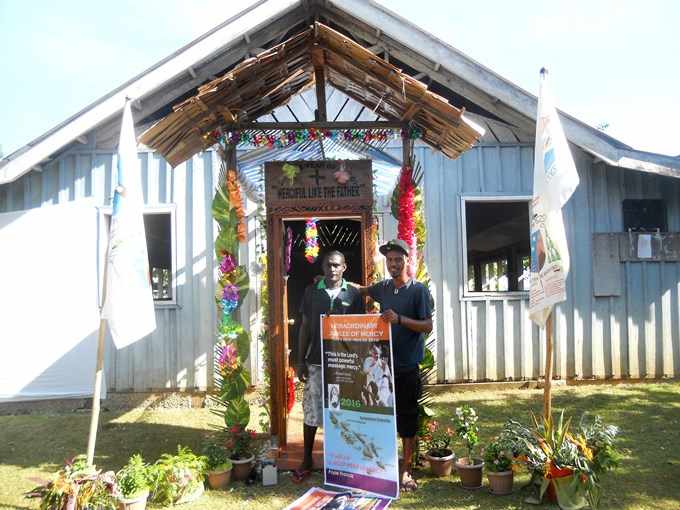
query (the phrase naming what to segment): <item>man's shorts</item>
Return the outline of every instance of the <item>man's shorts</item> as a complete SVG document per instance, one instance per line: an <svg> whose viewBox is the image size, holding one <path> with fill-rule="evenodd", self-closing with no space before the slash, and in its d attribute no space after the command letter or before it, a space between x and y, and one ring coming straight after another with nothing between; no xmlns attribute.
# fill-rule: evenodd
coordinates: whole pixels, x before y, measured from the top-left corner
<svg viewBox="0 0 680 510"><path fill-rule="evenodd" d="M303 397L303 403L304 424L313 427L321 427L323 424L323 402L321 370L321 366L307 364L308 376L304 386Z"/></svg>
<svg viewBox="0 0 680 510"><path fill-rule="evenodd" d="M422 383L420 377L419 368L408 371L397 372L395 374L396 417L397 429L398 434L403 438L410 438L415 436L417 432L418 422L418 400L422 393Z"/></svg>

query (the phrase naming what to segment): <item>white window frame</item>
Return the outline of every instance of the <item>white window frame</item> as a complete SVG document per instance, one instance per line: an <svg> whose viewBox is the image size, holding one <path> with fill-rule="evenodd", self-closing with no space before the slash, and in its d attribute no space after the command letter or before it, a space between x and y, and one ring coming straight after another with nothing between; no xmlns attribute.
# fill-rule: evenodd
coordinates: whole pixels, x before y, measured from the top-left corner
<svg viewBox="0 0 680 510"><path fill-rule="evenodd" d="M468 290L467 238L466 217L466 202L525 202L528 208L532 199L531 195L475 194L468 194L460 196L461 218L461 224L462 276L462 291L459 299L472 301L479 300L486 300L492 298L500 300L511 299L528 299L529 295L529 291L525 290L519 291L497 291L493 292L487 291L477 292ZM530 228L529 224L526 228Z"/></svg>
<svg viewBox="0 0 680 510"><path fill-rule="evenodd" d="M171 282L172 300L154 300L154 305L156 309L178 308L177 295L177 247L176 224L176 204L162 204L164 205L145 206L143 210L143 215L156 214L170 214L171 240ZM105 262L108 238L107 234L107 223L106 218L111 216L112 212L112 206L103 206L98 207L99 217L99 243L98 250L99 254L98 263L99 293L99 299L100 307L102 304L103 280L103 270Z"/></svg>

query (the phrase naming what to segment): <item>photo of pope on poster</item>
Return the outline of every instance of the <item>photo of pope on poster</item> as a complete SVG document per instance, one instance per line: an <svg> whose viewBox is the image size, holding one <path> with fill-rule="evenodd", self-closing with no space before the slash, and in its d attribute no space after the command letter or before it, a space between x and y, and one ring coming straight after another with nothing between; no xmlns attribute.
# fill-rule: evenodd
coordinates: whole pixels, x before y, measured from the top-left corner
<svg viewBox="0 0 680 510"><path fill-rule="evenodd" d="M346 488L363 490L374 494L391 498L398 498L398 462L392 353L390 325L377 315L330 315L321 317L324 403L324 475L326 484Z"/></svg>

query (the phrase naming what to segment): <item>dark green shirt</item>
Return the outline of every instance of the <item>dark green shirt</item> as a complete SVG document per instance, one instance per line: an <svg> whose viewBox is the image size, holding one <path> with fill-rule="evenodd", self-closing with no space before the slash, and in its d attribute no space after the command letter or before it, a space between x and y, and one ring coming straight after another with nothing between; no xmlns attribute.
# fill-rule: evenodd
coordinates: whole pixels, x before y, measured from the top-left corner
<svg viewBox="0 0 680 510"><path fill-rule="evenodd" d="M419 282L413 280L396 290L393 281L389 279L370 286L368 292L371 297L381 305L381 311L392 309L398 314L416 320L424 320L432 317L433 309L433 303L430 293L426 286ZM406 371L417 368L424 355L424 334L416 332L397 324L392 324L391 328L395 371Z"/></svg>
<svg viewBox="0 0 680 510"><path fill-rule="evenodd" d="M348 285L343 278L341 285L341 289L337 297L332 301L326 290L325 280L321 279L316 285L309 285L305 290L300 309L300 313L308 323L309 340L306 349L305 360L307 364L321 365L321 343L320 316L324 314L360 314L364 313L363 301L358 291L353 287Z"/></svg>

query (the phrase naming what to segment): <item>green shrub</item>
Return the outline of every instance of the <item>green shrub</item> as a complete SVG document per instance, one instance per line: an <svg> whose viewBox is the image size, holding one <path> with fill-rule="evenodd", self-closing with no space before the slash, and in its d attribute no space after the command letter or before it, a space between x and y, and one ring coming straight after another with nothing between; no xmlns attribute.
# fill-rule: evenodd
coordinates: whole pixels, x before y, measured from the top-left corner
<svg viewBox="0 0 680 510"><path fill-rule="evenodd" d="M150 468L144 461L140 454L134 454L128 461L128 462L116 475L118 485L120 492L125 499L132 499L138 496L145 491L150 490Z"/></svg>

